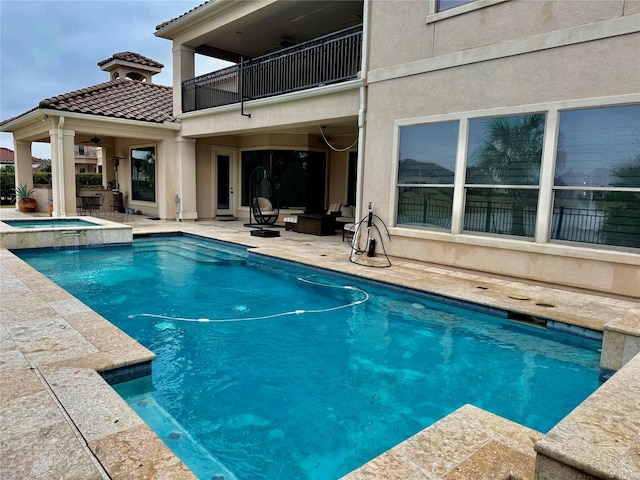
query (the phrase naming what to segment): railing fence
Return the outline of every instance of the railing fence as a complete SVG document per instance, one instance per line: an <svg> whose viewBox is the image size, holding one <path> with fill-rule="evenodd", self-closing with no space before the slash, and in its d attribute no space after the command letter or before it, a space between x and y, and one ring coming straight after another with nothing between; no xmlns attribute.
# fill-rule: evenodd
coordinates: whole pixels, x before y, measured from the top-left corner
<svg viewBox="0 0 640 480"><path fill-rule="evenodd" d="M362 48L362 26L358 25L323 37L270 54L248 60L228 68L184 81L182 85L182 111L187 112L239 102L243 100L263 98L344 81L355 78L360 67ZM241 85L243 90L243 99L240 94Z"/></svg>

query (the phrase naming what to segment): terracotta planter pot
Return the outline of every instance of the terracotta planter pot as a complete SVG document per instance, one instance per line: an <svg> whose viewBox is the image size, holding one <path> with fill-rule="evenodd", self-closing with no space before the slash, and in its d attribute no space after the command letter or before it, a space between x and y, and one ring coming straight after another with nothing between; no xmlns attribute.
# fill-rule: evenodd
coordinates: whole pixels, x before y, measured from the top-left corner
<svg viewBox="0 0 640 480"><path fill-rule="evenodd" d="M18 205L19 211L24 212L33 212L36 210L37 206L37 200L35 199L28 198L26 199L21 199L18 201Z"/></svg>

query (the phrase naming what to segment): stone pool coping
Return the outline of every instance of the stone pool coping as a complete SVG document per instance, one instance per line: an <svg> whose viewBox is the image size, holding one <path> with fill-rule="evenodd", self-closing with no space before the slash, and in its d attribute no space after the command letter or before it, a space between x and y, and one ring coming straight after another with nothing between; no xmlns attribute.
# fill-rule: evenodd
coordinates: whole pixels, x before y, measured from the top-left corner
<svg viewBox="0 0 640 480"><path fill-rule="evenodd" d="M97 372L148 360L151 353L6 250L0 250L0 271L2 283L0 394L0 477L39 478L67 475L73 478L195 478L192 474L111 389ZM611 321L619 325L613 333L639 332L640 303L631 299L607 298L580 292L571 292L505 279L496 279L477 274L395 260L392 269L369 269L347 262L345 243L309 241L308 236L288 232L280 239L265 239L250 236L247 229L221 222L175 223L155 222L134 227L134 234L178 230L251 246L259 253L428 291L536 316L544 314L570 324L602 332ZM574 445L583 443L580 418L596 419L600 429L616 426L610 434L617 444L618 465L630 465L626 471L640 473L637 451L640 408L622 400L640 399L640 357L636 356L576 410L587 407L590 414L572 419L573 425L562 422L541 441L539 454L563 466L575 454ZM485 459L505 454L502 446L492 440L482 444L474 457L486 461L465 463L445 474L423 471L410 478L503 478L492 476L465 476L465 466L475 465L489 473L494 462ZM463 414L481 419L460 423L448 417L426 429L444 428L440 422L457 424L462 443L450 442L451 449L464 451L466 439L479 434L479 422L487 413L470 407ZM394 463L372 476L367 473L368 464L350 474L357 478L408 478ZM588 444L575 459L582 473L588 470L590 463L598 463L599 444ZM430 458L424 442L418 442L416 450L402 442L409 464ZM630 392L631 397L616 395L617 384ZM621 413L626 414L624 431L618 428ZM621 476L615 477L576 476L567 478L635 478ZM526 295L530 300L511 299L512 294ZM539 307L536 303L554 304L552 316L548 307ZM530 464L536 458L531 447ZM558 479L564 476L538 477Z"/></svg>

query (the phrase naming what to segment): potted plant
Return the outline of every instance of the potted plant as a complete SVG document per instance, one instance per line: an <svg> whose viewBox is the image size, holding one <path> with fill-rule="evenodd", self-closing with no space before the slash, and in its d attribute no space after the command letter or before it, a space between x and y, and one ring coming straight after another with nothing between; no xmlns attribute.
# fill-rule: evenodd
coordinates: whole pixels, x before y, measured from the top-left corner
<svg viewBox="0 0 640 480"><path fill-rule="evenodd" d="M31 195L36 191L33 188L29 189L27 185L23 184L18 186L15 190L18 201L18 205L19 211L24 212L32 212L36 210L37 206L37 202L35 198L31 198Z"/></svg>

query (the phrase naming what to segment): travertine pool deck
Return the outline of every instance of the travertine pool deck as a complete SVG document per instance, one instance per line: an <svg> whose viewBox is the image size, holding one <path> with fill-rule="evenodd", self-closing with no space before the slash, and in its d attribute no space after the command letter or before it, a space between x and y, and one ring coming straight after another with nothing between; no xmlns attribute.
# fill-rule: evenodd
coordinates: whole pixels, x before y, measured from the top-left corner
<svg viewBox="0 0 640 480"><path fill-rule="evenodd" d="M153 354L7 251L0 248L1 313L0 334L0 479L37 479L62 478L171 479L194 478L192 474L111 389L98 373L151 361ZM633 337L620 339L626 365L583 404L586 410L574 412L545 436L468 405L347 476L348 479L533 478L537 451L539 463L578 457L591 476L545 476L538 478L640 478L640 358ZM349 262L349 249L338 234L334 237L317 237L280 230L281 238L253 237L241 221L221 222L211 220L196 222L153 221L137 215L116 220L132 226L134 235L180 231L251 246L256 253L291 260L512 311L527 317L548 318L589 331L601 332L609 322L618 326L612 334L640 331L640 300L632 298L614 298L425 264L393 259L391 268L369 268ZM566 441L577 441L581 448L566 447ZM437 462L439 455L448 461L446 468ZM3 211L0 216L15 214Z"/></svg>

